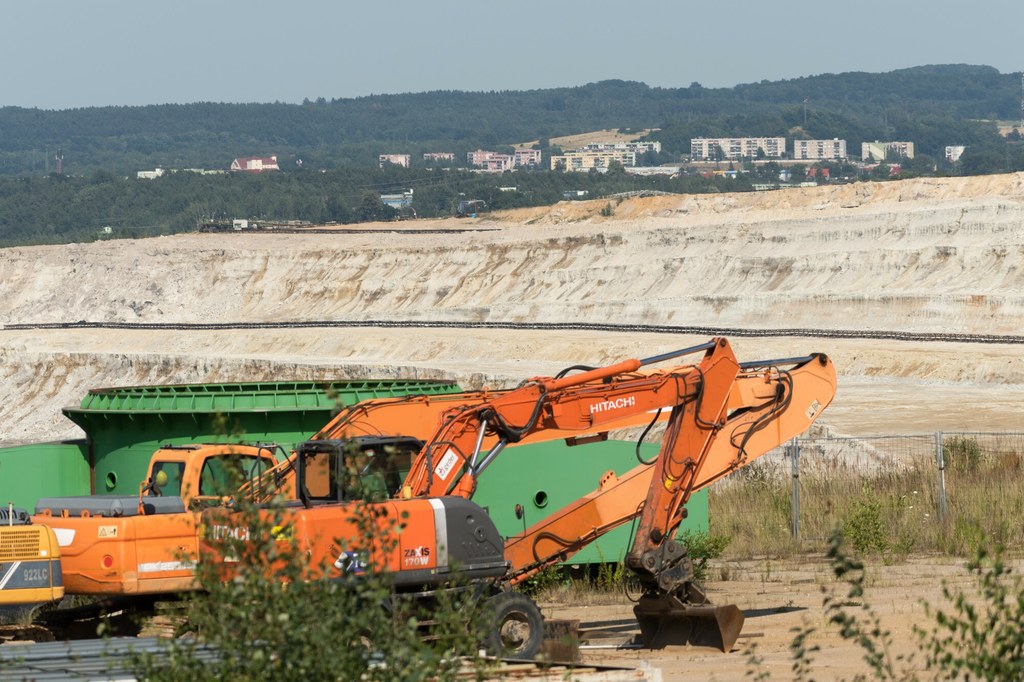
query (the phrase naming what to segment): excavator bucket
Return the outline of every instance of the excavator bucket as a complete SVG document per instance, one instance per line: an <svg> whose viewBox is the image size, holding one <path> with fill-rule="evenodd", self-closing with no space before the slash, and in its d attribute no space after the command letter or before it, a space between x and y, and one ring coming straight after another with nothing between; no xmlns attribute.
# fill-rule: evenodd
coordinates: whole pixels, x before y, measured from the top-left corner
<svg viewBox="0 0 1024 682"><path fill-rule="evenodd" d="M713 647L728 653L736 642L744 622L744 613L734 605L715 606L710 604L698 606L684 604L673 598L643 597L634 610L640 629L641 644L647 648L658 649L673 645L688 645Z"/></svg>

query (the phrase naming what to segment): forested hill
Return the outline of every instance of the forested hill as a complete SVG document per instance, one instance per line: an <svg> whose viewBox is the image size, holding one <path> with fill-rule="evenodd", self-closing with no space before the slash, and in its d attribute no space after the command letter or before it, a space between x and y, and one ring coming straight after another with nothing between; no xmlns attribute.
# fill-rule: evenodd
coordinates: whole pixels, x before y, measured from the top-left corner
<svg viewBox="0 0 1024 682"><path fill-rule="evenodd" d="M911 139L924 154L938 154L944 144L982 144L989 131L967 121L1019 118L1020 111L1020 77L983 66L944 65L919 67L884 73L842 73L713 89L694 83L684 88L652 88L638 82L606 81L577 87L524 91L486 92L441 91L304 102L300 104L266 103L235 104L211 103L89 108L56 111L7 107L0 109L0 175L54 171L54 153L61 148L69 174L104 170L121 174L154 167L226 168L237 156L277 154L283 168L293 167L297 159L318 168L375 165L379 153L411 153L416 160L424 151L468 151L606 128L655 128L667 155L687 153L691 136L752 135L846 139L852 150L868 139Z"/></svg>

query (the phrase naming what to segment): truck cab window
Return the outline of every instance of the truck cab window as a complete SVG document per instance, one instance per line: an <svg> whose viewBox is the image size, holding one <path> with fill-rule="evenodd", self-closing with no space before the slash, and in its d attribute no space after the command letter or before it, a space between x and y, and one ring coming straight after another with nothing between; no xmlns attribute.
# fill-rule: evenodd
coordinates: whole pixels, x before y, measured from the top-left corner
<svg viewBox="0 0 1024 682"><path fill-rule="evenodd" d="M185 462L179 462L157 461L153 465L151 472L150 480L155 488L155 493L162 496L181 496L181 484L185 466Z"/></svg>

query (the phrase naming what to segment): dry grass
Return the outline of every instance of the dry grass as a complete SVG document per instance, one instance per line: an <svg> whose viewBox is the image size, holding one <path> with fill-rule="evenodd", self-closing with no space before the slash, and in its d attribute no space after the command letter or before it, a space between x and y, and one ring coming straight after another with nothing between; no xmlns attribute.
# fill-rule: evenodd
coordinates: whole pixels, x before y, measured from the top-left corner
<svg viewBox="0 0 1024 682"><path fill-rule="evenodd" d="M1024 524L1019 523L1024 505L1024 485L1018 457L1002 455L959 466L952 465L946 470L947 512L944 519L939 514L938 478L934 463L924 462L901 470L873 475L861 475L848 471L836 475L806 474L799 479L800 497L799 539L794 539L791 532L793 501L791 480L773 476L755 467L712 489L709 495L711 534L729 536L726 558L741 559L761 556L786 557L822 549L833 530L840 527L858 553L881 557L884 561L899 560L911 553L937 552L955 556L972 557L979 547L1003 546L1011 551L1024 550Z"/></svg>

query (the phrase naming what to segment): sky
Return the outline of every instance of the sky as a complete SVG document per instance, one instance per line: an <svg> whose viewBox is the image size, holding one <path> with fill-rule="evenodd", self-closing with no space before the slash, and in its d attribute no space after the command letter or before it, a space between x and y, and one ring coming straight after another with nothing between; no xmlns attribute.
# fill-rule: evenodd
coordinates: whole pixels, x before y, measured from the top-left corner
<svg viewBox="0 0 1024 682"><path fill-rule="evenodd" d="M848 2L629 0L389 0L277 0L1 0L0 19L5 29L0 44L0 105L56 109L98 106L199 102L286 102L437 90L496 91L576 86L607 79L637 80L658 87L685 87L696 81L710 88L852 71L882 72L930 64L987 64L1006 74L1024 70L1024 3L1019 0L863 0Z"/></svg>

